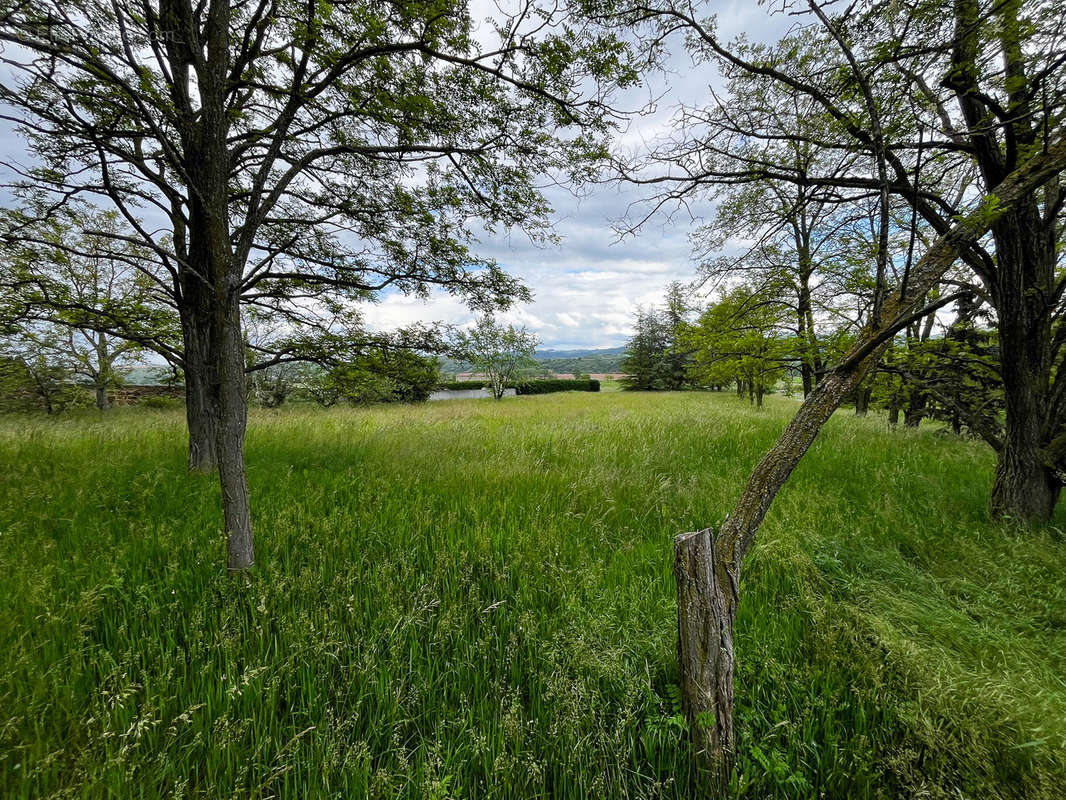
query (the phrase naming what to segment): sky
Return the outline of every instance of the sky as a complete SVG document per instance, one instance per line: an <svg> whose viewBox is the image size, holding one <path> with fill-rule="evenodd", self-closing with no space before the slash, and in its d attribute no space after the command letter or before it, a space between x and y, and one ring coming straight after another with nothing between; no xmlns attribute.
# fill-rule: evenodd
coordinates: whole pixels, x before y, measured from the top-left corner
<svg viewBox="0 0 1066 800"><path fill-rule="evenodd" d="M688 211L654 217L635 235L621 239L612 226L632 203L639 203L648 190L632 186L602 185L586 189L579 197L561 189L547 195L554 209L554 228L562 243L552 247L534 245L521 233L483 237L474 252L494 259L510 273L522 279L534 293L534 301L499 314L498 319L527 327L539 336L542 349L608 348L623 345L631 337L637 308L662 302L666 286L673 281L691 282L696 275L688 237L698 224L714 215L710 202L695 203ZM721 86L715 71L693 65L675 36L665 75L652 76L644 86L621 97L619 106L638 107L651 96L662 97L654 114L633 121L617 144L629 154L668 132L670 120L679 103L692 104L707 96L709 86ZM474 316L459 300L438 293L428 301L393 293L365 309L365 318L372 327L386 329L419 321L438 321L465 326ZM754 41L778 38L792 21L780 15L769 16L764 6L751 0L705 3L706 13L717 15L719 35L726 41L741 33Z"/></svg>
<svg viewBox="0 0 1066 800"><path fill-rule="evenodd" d="M475 254L496 260L505 270L521 279L534 293L534 300L498 315L503 321L524 325L539 336L542 349L605 348L620 346L630 337L637 307L659 303L670 281L691 281L695 275L688 234L714 211L707 202L694 204L690 212L652 218L637 235L620 238L612 226L632 203L640 203L644 189L608 184L589 187L578 196L559 188L546 193L554 211L552 219L560 243L556 246L535 245L520 231L480 235ZM632 121L616 145L629 154L669 131L669 121L679 103L693 104L707 96L708 87L721 85L713 70L695 67L683 50L680 38L675 38L665 75L650 75L645 85L619 98L620 107L640 107L651 97L660 97L655 113ZM367 324L383 331L419 321L464 325L472 322L474 314L458 300L440 292L427 300L392 292L363 310ZM717 16L719 36L727 41L740 33L758 41L777 38L790 23L787 17L768 15L763 4L750 0L706 2L701 10ZM0 151L14 156L25 146L6 123L0 126ZM491 0L475 0L475 17L491 14Z"/></svg>

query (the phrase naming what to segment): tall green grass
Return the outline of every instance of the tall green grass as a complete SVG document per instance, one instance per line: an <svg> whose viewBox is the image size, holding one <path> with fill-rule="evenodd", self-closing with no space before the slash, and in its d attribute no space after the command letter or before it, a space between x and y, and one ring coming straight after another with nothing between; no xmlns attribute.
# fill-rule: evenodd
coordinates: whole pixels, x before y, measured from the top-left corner
<svg viewBox="0 0 1066 800"><path fill-rule="evenodd" d="M0 789L4 797L579 798L686 797L692 794L691 757L677 701L672 535L716 522L727 512L754 462L780 431L795 403L775 398L762 413L726 394L580 394L360 410L295 410L253 413L246 449L257 536L257 568L247 581L226 579L215 480L185 475L181 412L132 410L53 420L8 418L0 424ZM1066 783L1066 546L1056 527L1027 532L989 523L985 510L992 460L984 446L922 431L885 431L882 422L838 416L830 423L773 507L742 576L737 707L741 740L737 793L746 798L1059 798Z"/></svg>

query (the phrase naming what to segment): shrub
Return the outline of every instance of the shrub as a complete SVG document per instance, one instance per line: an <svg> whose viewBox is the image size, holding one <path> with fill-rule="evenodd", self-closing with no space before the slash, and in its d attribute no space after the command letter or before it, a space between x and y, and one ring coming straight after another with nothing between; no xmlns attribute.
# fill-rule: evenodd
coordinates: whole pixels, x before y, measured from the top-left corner
<svg viewBox="0 0 1066 800"><path fill-rule="evenodd" d="M423 356L413 351L405 349L382 349L365 352L352 360L338 365L330 370L326 378L326 385L336 389L340 396L355 404L398 402L421 402L427 400L436 382L439 367L435 358Z"/></svg>
<svg viewBox="0 0 1066 800"><path fill-rule="evenodd" d="M516 390L518 395L526 395L543 394L566 391L584 391L599 392L601 383L595 379L582 380L570 379L545 379L530 381L517 385Z"/></svg>

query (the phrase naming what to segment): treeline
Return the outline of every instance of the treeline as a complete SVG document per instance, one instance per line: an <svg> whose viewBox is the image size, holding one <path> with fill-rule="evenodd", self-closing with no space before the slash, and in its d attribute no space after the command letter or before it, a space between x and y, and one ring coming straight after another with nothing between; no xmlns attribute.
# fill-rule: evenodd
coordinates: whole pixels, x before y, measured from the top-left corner
<svg viewBox="0 0 1066 800"><path fill-rule="evenodd" d="M712 301L699 307L678 283L668 287L664 306L640 309L623 364L627 375L621 380L627 390L729 390L761 407L765 395L778 391L808 396L856 339L857 326L846 322L833 326L827 321L807 332L796 324L794 308L779 291L742 285L718 292ZM886 412L889 423L917 427L924 418L946 422L956 434L968 433L995 442L1004 407L998 362L999 350L996 332L989 324L987 312L966 293L947 306L942 321L935 310L915 319L892 340L883 359L849 398L857 415L866 415L871 408ZM837 294L837 312L861 299L857 295ZM827 305L811 318L829 319Z"/></svg>
<svg viewBox="0 0 1066 800"><path fill-rule="evenodd" d="M612 374L621 372L625 351L623 347L594 351L575 351L581 354L560 356L550 355L555 352L569 352L567 351L547 351L534 353L527 371L530 377L539 377L561 374L586 375L607 373ZM464 361L444 357L441 361L441 372L447 375L454 375L472 372L473 365Z"/></svg>

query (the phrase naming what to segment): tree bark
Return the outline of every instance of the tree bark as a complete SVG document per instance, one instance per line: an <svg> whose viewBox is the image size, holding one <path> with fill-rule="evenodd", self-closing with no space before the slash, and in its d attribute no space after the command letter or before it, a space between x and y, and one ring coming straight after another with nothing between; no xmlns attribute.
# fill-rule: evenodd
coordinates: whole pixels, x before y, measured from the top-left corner
<svg viewBox="0 0 1066 800"><path fill-rule="evenodd" d="M899 422L903 399L901 391L897 388L890 395L887 408L888 416L888 424L893 427L897 426Z"/></svg>
<svg viewBox="0 0 1066 800"><path fill-rule="evenodd" d="M107 391L109 379L112 373L112 365L108 347L107 335L99 331L96 337L95 347L97 352L97 358L95 387L95 400L98 410L103 411L109 410L110 403Z"/></svg>
<svg viewBox="0 0 1066 800"><path fill-rule="evenodd" d="M710 784L710 797L726 798L735 762L736 744L733 715L735 659L733 634L737 611L739 575L717 560L712 530L706 529L698 532L681 534L675 538L674 563L678 608L678 653L683 708L690 723L690 731L699 764Z"/></svg>
<svg viewBox="0 0 1066 800"><path fill-rule="evenodd" d="M906 427L917 428L925 417L928 398L925 392L916 387L913 387L906 407L904 410L904 421Z"/></svg>
<svg viewBox="0 0 1066 800"><path fill-rule="evenodd" d="M106 383L98 383L95 387L95 399L96 407L101 411L107 411L110 407L110 402L108 396L107 387Z"/></svg>
<svg viewBox="0 0 1066 800"><path fill-rule="evenodd" d="M1050 519L1058 500L1061 484L1044 462L1043 447L1048 437L1049 397L1051 377L1051 305L1048 298L1053 295L1055 260L1054 224L1044 225L1039 210L1031 199L1020 210L1005 215L993 227L998 264L993 294L997 310L1001 371L1004 389L1005 415L1003 446L999 453L990 503L991 512L995 518L1009 518L1024 522L1042 522Z"/></svg>
<svg viewBox="0 0 1066 800"><path fill-rule="evenodd" d="M196 310L183 310L182 315L186 409L188 436L188 470L197 473L212 473L218 470L217 443L217 400L218 388L217 369L210 356L211 340L209 307L207 303L207 288L197 276L188 276L183 292L189 305Z"/></svg>
<svg viewBox="0 0 1066 800"><path fill-rule="evenodd" d="M227 567L231 574L254 566L253 533L243 451L247 416L247 406L244 363L244 342L241 333L239 291L234 287L222 300L228 301L219 311L217 319L219 390L217 437L218 467L221 487L223 512L227 541Z"/></svg>
<svg viewBox="0 0 1066 800"><path fill-rule="evenodd" d="M860 388L857 392L855 398L855 415L865 417L868 412L870 399L872 392L869 388Z"/></svg>
<svg viewBox="0 0 1066 800"><path fill-rule="evenodd" d="M797 322L801 351L801 364L800 368L804 398L808 397L813 390L817 379L817 343L809 282L813 268L810 261L809 248L805 245L801 251L799 285L797 301Z"/></svg>
<svg viewBox="0 0 1066 800"><path fill-rule="evenodd" d="M196 312L189 315L190 332L214 373L209 375L210 397L217 415L215 438L227 549L227 568L233 575L254 565L252 525L243 450L247 416L247 400L245 380L245 348L241 328L240 303L245 255L235 255L230 234L230 155L227 145L228 122L226 99L230 66L229 34L230 4L218 3L217 12L208 16L204 31L205 66L197 69L200 104L196 136L187 141L187 169L192 187L188 215L189 269L185 286L197 293Z"/></svg>

